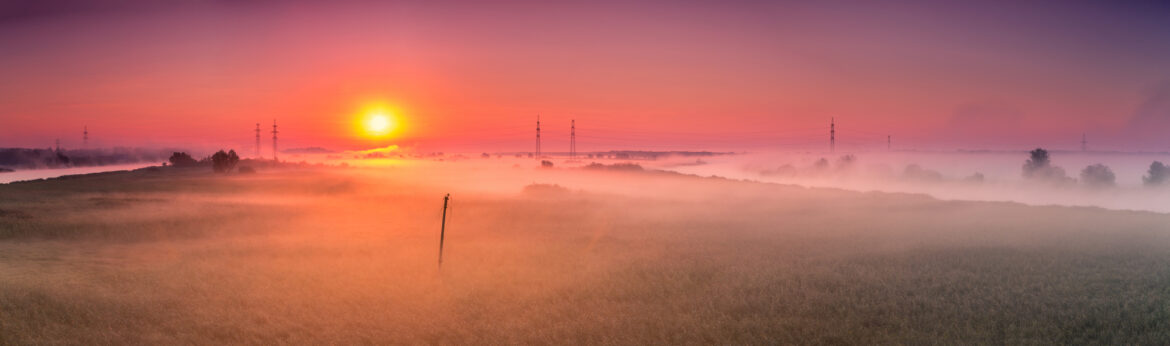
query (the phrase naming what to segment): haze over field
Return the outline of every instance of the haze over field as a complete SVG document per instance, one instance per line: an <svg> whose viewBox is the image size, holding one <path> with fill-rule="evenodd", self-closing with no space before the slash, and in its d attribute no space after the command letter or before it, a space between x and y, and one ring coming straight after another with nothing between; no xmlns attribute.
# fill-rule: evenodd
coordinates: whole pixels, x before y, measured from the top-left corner
<svg viewBox="0 0 1170 346"><path fill-rule="evenodd" d="M1164 288L1170 241L1165 214L975 202L943 202L920 196L802 188L609 167L589 169L546 169L484 164L434 163L387 168L275 169L251 175L218 176L202 169L166 168L0 186L0 277L0 340L9 343L463 343L842 343L861 344L958 340L983 343L1156 343L1170 338L1163 326L1170 318ZM442 270L435 268L443 193L451 193Z"/></svg>

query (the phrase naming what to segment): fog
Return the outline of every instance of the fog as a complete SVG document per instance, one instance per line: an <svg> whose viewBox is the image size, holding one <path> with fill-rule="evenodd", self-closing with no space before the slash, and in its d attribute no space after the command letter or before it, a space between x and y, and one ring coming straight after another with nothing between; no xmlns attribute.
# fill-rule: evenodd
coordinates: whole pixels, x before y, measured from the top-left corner
<svg viewBox="0 0 1170 346"><path fill-rule="evenodd" d="M630 163L651 171L665 171L697 176L814 187L836 188L862 192L874 191L883 192L919 193L943 200L1000 201L1037 205L1090 206L1110 209L1170 212L1170 184L1146 185L1143 180L1153 162L1170 163L1170 154L1057 151L1049 153L1052 168L1063 172L1066 179L1026 179L1022 171L1030 153L1022 152L845 152L834 154L806 152L766 152L705 155L701 156L663 155L657 159L623 160L608 158L579 158L571 160L564 156L547 158L553 165L552 171L580 168L592 163L607 164ZM523 181L540 182L528 173L517 174L540 166L539 161L529 158L517 158L512 155L491 155L485 159L478 154L398 154L397 158L359 159L364 153L328 156L301 155L292 159L360 167L433 167L440 171L447 166L453 173L470 169L478 175L475 182L496 174L506 178L524 178L506 185L510 188ZM1114 177L1112 184L1096 185L1080 176L1086 167L1099 164L1107 167ZM592 189L624 190L618 186L590 180L573 184Z"/></svg>
<svg viewBox="0 0 1170 346"><path fill-rule="evenodd" d="M919 195L857 192L790 185L844 183L868 190L886 180L906 189L931 186L867 173L868 156L857 155L858 172L800 178L765 178L752 170L780 165L787 158L800 170L815 162L815 156L728 155L632 161L551 159L551 169L531 159L461 155L383 156L373 159L347 159L333 167L309 165L259 166L256 173L214 174L209 167L157 167L127 172L0 185L0 343L233 344L246 343L437 344L502 343L677 344L701 340L731 343L927 343L952 337L984 343L1026 343L1039 341L1149 343L1165 339L1161 328L1141 329L1160 321L1169 237L1167 215L1086 208L1030 207L1009 203L943 202ZM915 161L925 170L940 169L940 190L951 191L964 170L942 167L942 161L890 157L888 165ZM436 265L445 194L449 194L443 268ZM990 170L986 183L1006 191L1013 182ZM699 177L656 169L663 168L728 178ZM772 184L743 181L736 176L785 183ZM1135 187L1122 185L1115 193L1137 193Z"/></svg>
<svg viewBox="0 0 1170 346"><path fill-rule="evenodd" d="M703 176L713 176L816 187L829 187L860 191L875 191L921 193L945 200L1009 201L1035 205L1097 206L1103 208L1170 212L1170 186L1143 186L1143 178L1153 161L1170 162L1170 154L1143 154L1060 152L1050 153L1052 165L1063 169L1071 180L1063 182L1023 178L1022 168L1029 156L1027 152L863 152L832 155L812 153L766 153L714 156L702 159L702 164L691 164L695 159L680 158L658 162L645 162L644 166ZM1096 188L1079 180L1083 168L1096 164L1102 164L1110 168L1116 177L1116 187ZM841 160L844 155L853 155L852 163L845 163ZM828 162L826 166L818 168L817 161L823 158Z"/></svg>

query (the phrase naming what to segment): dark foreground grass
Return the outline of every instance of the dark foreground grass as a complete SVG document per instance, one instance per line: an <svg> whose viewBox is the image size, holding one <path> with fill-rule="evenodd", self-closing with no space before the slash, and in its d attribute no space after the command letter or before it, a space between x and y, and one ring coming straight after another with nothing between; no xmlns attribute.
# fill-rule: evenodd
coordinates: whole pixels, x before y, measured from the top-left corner
<svg viewBox="0 0 1170 346"><path fill-rule="evenodd" d="M271 171L252 176L223 176L172 170L145 171L0 186L0 344L109 343L156 344L387 343L818 344L931 343L1020 344L1167 344L1170 336L1170 218L1162 214L993 203L946 202L910 195L857 193L645 173L554 171L505 172L523 178L507 179L441 176L422 168L378 171ZM440 196L454 191L444 268L435 270ZM533 180L567 184L570 189L522 187ZM475 184L491 184L494 189L475 189Z"/></svg>

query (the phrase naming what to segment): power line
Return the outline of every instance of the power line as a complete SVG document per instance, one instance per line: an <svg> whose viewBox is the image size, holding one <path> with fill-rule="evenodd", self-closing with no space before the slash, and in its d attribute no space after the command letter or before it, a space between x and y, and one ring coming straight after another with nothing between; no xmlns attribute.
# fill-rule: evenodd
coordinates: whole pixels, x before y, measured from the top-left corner
<svg viewBox="0 0 1170 346"><path fill-rule="evenodd" d="M830 135L830 153L834 153L835 151L835 118L831 118Z"/></svg>
<svg viewBox="0 0 1170 346"><path fill-rule="evenodd" d="M256 123L255 132L255 153L254 157L261 158L261 136L260 123Z"/></svg>
<svg viewBox="0 0 1170 346"><path fill-rule="evenodd" d="M273 128L271 132L273 137L272 136L273 142L273 155L274 161L278 161L278 157L277 156L278 152L277 141L277 135L279 132L277 128L276 120L274 118L273 123Z"/></svg>

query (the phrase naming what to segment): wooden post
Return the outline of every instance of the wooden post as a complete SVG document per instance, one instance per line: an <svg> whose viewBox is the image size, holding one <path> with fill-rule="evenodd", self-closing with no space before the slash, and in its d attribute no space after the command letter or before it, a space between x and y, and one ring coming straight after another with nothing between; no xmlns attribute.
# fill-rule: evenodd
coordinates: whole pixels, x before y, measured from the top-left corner
<svg viewBox="0 0 1170 346"><path fill-rule="evenodd" d="M448 204L449 198L449 194L446 194L444 197L442 217L441 226L440 238L438 260L438 265L441 270L442 260L443 246L445 234L445 222Z"/></svg>

